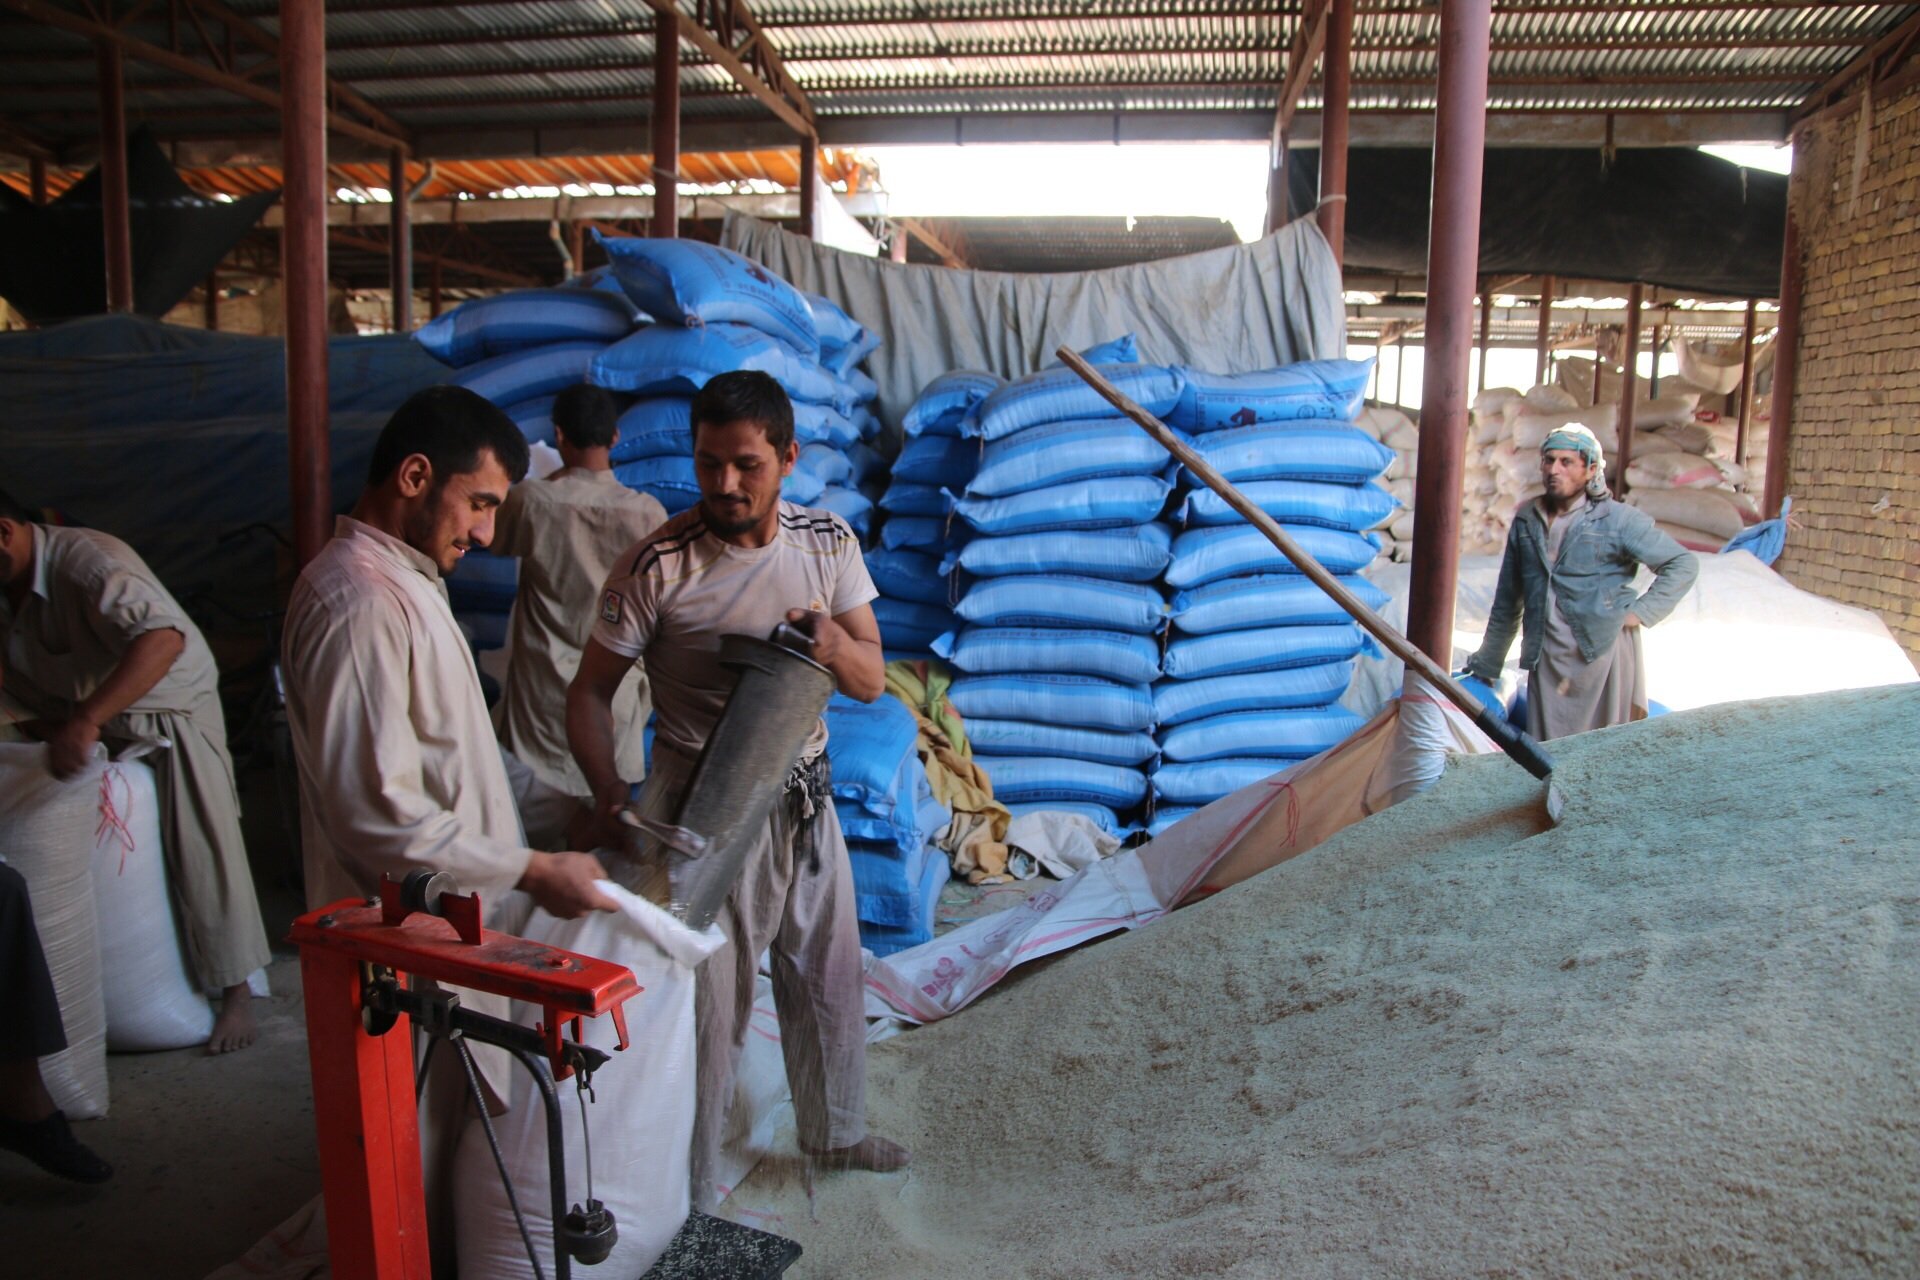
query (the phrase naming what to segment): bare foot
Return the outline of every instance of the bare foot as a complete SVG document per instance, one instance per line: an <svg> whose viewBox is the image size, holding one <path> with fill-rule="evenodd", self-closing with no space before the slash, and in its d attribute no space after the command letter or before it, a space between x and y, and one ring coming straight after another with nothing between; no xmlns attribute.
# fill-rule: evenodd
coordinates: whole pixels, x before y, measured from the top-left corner
<svg viewBox="0 0 1920 1280"><path fill-rule="evenodd" d="M206 1046L207 1053L211 1055L230 1053L250 1046L258 1035L253 1013L251 990L246 981L224 989L222 996L222 1006Z"/></svg>
<svg viewBox="0 0 1920 1280"><path fill-rule="evenodd" d="M885 1138L870 1134L854 1146L828 1150L803 1149L821 1168L834 1171L851 1170L890 1172L905 1168L910 1164L911 1157L907 1149Z"/></svg>

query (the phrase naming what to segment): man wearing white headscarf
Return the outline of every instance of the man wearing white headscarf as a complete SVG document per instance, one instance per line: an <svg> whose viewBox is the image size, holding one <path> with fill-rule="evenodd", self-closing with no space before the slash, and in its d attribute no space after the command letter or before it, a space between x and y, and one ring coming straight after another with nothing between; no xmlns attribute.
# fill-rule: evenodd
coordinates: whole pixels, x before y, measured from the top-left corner
<svg viewBox="0 0 1920 1280"><path fill-rule="evenodd" d="M1639 629L1665 619L1698 576L1697 558L1659 530L1648 515L1613 498L1606 485L1602 446L1586 427L1570 423L1549 433L1540 452L1544 495L1522 507L1511 526L1484 642L1466 666L1467 674L1491 684L1497 681L1517 628L1523 631L1521 666L1527 673L1527 731L1542 741L1646 717L1647 701ZM1643 564L1656 575L1646 593L1635 593L1633 579Z"/></svg>

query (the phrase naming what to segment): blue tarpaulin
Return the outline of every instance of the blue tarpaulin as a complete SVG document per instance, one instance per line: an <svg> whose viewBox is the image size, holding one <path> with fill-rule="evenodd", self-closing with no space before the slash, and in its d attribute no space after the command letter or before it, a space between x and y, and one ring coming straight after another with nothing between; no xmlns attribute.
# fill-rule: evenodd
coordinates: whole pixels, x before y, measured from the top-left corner
<svg viewBox="0 0 1920 1280"><path fill-rule="evenodd" d="M221 536L260 521L287 532L291 517L283 343L279 338L212 333L128 316L104 316L0 337L0 485L28 506L55 506L72 522L109 532L133 545L178 597L204 592L251 610L266 607L275 569L268 539L244 537L222 545ZM330 434L334 507L345 511L358 495L378 430L408 394L446 380L450 372L405 337L335 337L329 340Z"/></svg>

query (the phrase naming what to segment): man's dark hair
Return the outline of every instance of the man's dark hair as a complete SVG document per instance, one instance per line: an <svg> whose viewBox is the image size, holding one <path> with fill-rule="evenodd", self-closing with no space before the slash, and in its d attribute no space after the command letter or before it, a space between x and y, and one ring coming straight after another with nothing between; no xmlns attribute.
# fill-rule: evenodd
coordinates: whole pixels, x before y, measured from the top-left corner
<svg viewBox="0 0 1920 1280"><path fill-rule="evenodd" d="M607 448L613 443L618 419L618 409L612 394L603 388L586 384L578 384L564 389L556 398L551 413L552 422L560 436L575 449Z"/></svg>
<svg viewBox="0 0 1920 1280"><path fill-rule="evenodd" d="M0 489L0 518L23 524L36 523L43 519L40 514L29 509L15 499L5 489Z"/></svg>
<svg viewBox="0 0 1920 1280"><path fill-rule="evenodd" d="M490 451L515 483L523 479L529 469L529 446L519 429L504 412L479 395L462 387L442 385L423 389L407 399L387 422L376 443L368 470L368 487L379 486L392 476L406 457L415 454L425 455L432 467L436 487L455 475L471 473L481 465L481 453Z"/></svg>
<svg viewBox="0 0 1920 1280"><path fill-rule="evenodd" d="M696 438L701 425L725 426L742 420L760 426L777 454L783 454L794 438L794 417L791 401L777 381L762 371L740 370L720 374L711 379L693 398L691 406L691 427Z"/></svg>

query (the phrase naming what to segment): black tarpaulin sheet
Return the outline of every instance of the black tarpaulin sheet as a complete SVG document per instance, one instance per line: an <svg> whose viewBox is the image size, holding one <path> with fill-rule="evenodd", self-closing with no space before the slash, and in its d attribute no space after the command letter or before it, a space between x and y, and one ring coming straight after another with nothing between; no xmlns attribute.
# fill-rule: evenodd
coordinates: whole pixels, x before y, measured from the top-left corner
<svg viewBox="0 0 1920 1280"><path fill-rule="evenodd" d="M277 191L221 202L191 191L152 137L142 128L128 139L128 176L135 312L152 317L162 316L201 283L277 198ZM97 167L44 208L0 184L0 242L8 247L0 257L0 295L36 325L103 313L107 306L101 178Z"/></svg>
<svg viewBox="0 0 1920 1280"><path fill-rule="evenodd" d="M1551 274L1572 278L1645 283L1724 296L1772 298L1778 293L1787 186L1786 176L1746 169L1690 148L1619 150L1609 165L1597 149L1509 149L1487 151L1483 184L1479 271L1482 275ZM1431 151L1418 148L1356 148L1349 152L1349 205L1345 235L1346 267L1424 276L1430 211ZM1314 208L1318 183L1318 151L1292 151L1288 164L1289 202L1295 217Z"/></svg>

